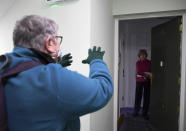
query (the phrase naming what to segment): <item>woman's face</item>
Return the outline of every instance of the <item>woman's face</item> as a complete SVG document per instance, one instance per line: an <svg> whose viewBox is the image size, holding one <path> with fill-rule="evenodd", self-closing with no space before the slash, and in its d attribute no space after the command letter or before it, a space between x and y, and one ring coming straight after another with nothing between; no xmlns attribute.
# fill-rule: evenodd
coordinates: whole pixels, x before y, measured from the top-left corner
<svg viewBox="0 0 186 131"><path fill-rule="evenodd" d="M140 56L140 60L145 60L146 59L146 55L145 54L141 54Z"/></svg>

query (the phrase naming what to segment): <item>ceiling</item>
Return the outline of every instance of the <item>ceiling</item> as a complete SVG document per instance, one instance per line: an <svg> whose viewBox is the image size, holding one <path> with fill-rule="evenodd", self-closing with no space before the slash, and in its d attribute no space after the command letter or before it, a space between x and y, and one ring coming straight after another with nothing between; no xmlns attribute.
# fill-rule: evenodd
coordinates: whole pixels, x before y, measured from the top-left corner
<svg viewBox="0 0 186 131"><path fill-rule="evenodd" d="M0 19L2 19L3 15L5 15L8 10L9 10L16 0L0 0Z"/></svg>

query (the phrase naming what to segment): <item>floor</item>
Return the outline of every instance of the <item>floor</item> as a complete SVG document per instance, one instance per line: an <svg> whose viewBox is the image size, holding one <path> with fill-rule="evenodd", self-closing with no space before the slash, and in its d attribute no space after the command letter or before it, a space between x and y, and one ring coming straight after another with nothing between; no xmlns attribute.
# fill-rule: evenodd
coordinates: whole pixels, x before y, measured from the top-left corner
<svg viewBox="0 0 186 131"><path fill-rule="evenodd" d="M152 126L149 121L144 119L143 117L139 115L140 116L134 117L132 116L133 110L133 108L122 108L120 113L120 117L122 114L123 119L121 123L120 123L121 125L119 131L156 131Z"/></svg>

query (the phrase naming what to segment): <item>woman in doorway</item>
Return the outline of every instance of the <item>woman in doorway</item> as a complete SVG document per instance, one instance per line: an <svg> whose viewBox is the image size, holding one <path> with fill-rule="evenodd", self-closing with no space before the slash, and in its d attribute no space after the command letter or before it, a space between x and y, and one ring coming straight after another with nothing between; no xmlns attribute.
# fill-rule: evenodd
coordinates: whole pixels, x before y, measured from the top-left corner
<svg viewBox="0 0 186 131"><path fill-rule="evenodd" d="M140 49L138 55L139 59L136 63L136 90L135 99L134 114L132 115L137 116L138 114L140 109L142 97L143 94L143 103L142 114L144 118L144 119L148 119L148 114L150 99L150 85L151 67L151 61L147 59L147 57L148 55L146 50L144 49Z"/></svg>

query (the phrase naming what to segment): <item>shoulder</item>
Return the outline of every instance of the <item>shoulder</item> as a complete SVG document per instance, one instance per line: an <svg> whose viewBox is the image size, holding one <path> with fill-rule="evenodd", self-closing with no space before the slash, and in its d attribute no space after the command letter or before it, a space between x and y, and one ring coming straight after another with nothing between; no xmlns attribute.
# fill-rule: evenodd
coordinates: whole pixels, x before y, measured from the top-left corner
<svg viewBox="0 0 186 131"><path fill-rule="evenodd" d="M44 75L51 76L55 76L57 74L63 74L60 72L63 72L65 68L60 65L61 64L49 63L51 64L44 65L42 64L36 67L35 67L30 70L27 71L33 75L35 75L46 76Z"/></svg>
<svg viewBox="0 0 186 131"><path fill-rule="evenodd" d="M67 77L71 77L68 79L72 79L72 75L73 76L78 74L80 74L75 71L72 71L66 68L67 67L62 67L60 64L54 63L50 63L52 64L49 64L45 67L44 67L47 73L48 72L50 74L57 80L59 79L60 81L61 78L65 78L66 79Z"/></svg>
<svg viewBox="0 0 186 131"><path fill-rule="evenodd" d="M46 72L57 73L61 73L62 70L63 72L66 68L61 66L60 64L55 63L51 63L47 65L42 66L44 67L43 68Z"/></svg>

